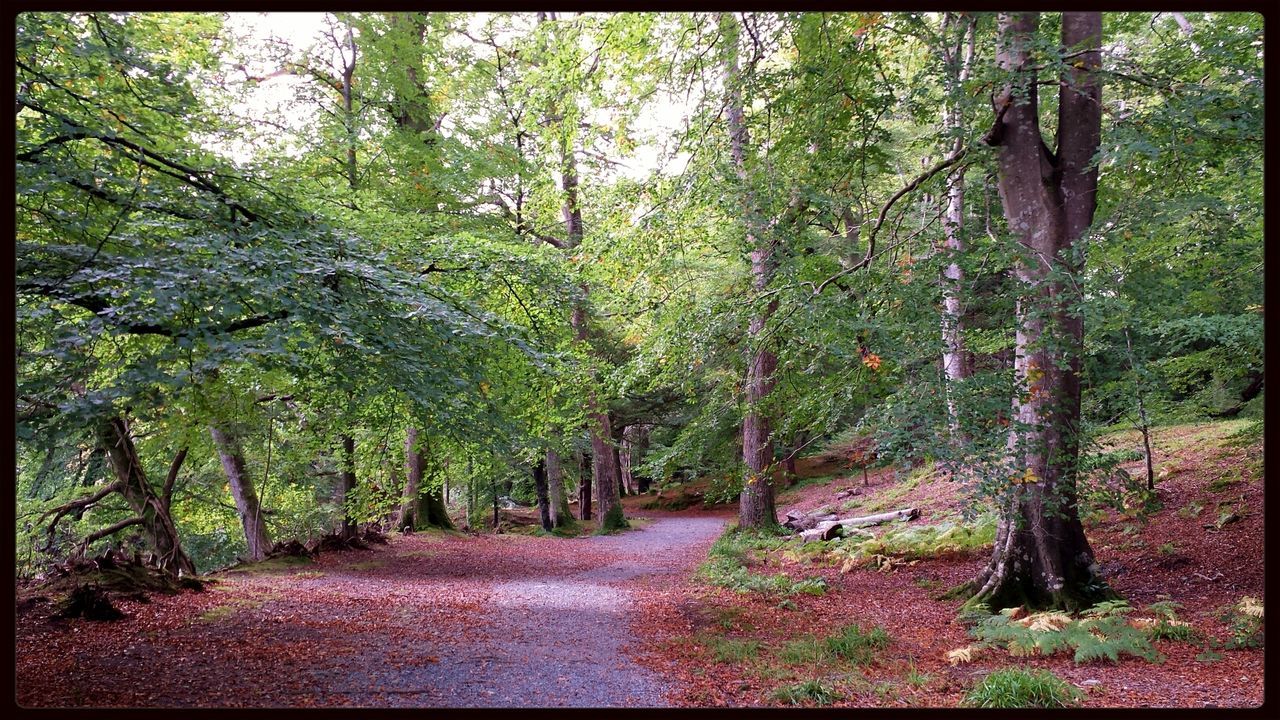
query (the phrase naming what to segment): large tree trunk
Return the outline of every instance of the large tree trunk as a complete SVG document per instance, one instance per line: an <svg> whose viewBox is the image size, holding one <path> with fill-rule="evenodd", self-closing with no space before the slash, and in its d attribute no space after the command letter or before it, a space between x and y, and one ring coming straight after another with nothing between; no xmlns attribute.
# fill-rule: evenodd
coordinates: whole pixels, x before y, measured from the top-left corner
<svg viewBox="0 0 1280 720"><path fill-rule="evenodd" d="M764 333L765 325L778 307L776 295L750 319L748 331L748 369L745 384L747 410L742 424L743 454L748 473L740 496L739 523L741 527L763 527L777 524L771 468L773 457L770 419L760 407L773 388L777 360ZM727 50L724 64L725 86L728 97L726 112L733 164L742 188L744 221L747 243L751 248L752 289L761 294L773 278L777 266L772 244L766 237L751 184L746 158L750 141L745 121L738 63L738 22L730 15L723 15L720 23Z"/></svg>
<svg viewBox="0 0 1280 720"><path fill-rule="evenodd" d="M416 427L411 426L406 430L405 451L406 473L406 482L396 520L396 528L401 530L414 528L417 524L416 512L423 471L423 457L418 451L418 431Z"/></svg>
<svg viewBox="0 0 1280 720"><path fill-rule="evenodd" d="M943 272L943 310L941 320L941 333L943 341L943 364L950 433L953 445L961 446L965 439L961 428L955 397L955 387L971 374L971 365L964 345L963 311L961 295L965 276L958 260L966 250L963 235L965 180L965 167L962 163L948 180L946 209L943 222L944 236L943 246L948 262ZM951 13L945 13L942 29L947 69L944 78L947 97L943 111L943 130L951 140L951 154L959 153L964 147L963 112L960 102L963 97L963 86L970 73L974 56L976 18L959 19ZM949 29L957 23L964 23L964 31L954 46L949 45Z"/></svg>
<svg viewBox="0 0 1280 720"><path fill-rule="evenodd" d="M219 456L240 517L247 544L247 558L252 561L262 561L271 548L270 538L252 480L246 472L242 449L234 439L215 426L210 426L209 430Z"/></svg>
<svg viewBox="0 0 1280 720"><path fill-rule="evenodd" d="M993 140L999 145L999 186L1009 226L1026 250L1015 271L1025 290L1017 305L1015 376L1019 386L1009 440L1012 482L1002 502L992 560L975 581L976 592L971 601L997 609L1019 605L1076 609L1114 595L1100 577L1077 513L1077 484L1080 346L1083 329L1069 286L1078 281L1083 264L1082 236L1092 221L1098 175L1090 163L1100 143L1099 47L1101 32L1100 13L1063 13L1062 42L1071 51L1088 50L1077 56L1061 87L1057 155L1050 155L1042 140L1039 126L1035 78L1029 48L1039 21L1036 13L1001 14L997 62L1003 70L1020 72L1017 89L1008 86L998 100Z"/></svg>
<svg viewBox="0 0 1280 720"><path fill-rule="evenodd" d="M424 441L420 441L420 434L417 428L410 428L407 433L406 446L408 471L416 491L416 502L412 512L413 525L417 530L431 527L454 529L452 521L448 514L444 500L443 485L432 483L425 477L428 451Z"/></svg>
<svg viewBox="0 0 1280 720"><path fill-rule="evenodd" d="M156 556L157 566L171 574L192 576L196 574L195 566L182 549L179 537L168 507L160 496L156 494L149 484L142 464L130 435L126 421L116 416L102 428L102 444L106 448L113 472L121 487L120 491L127 503L142 521L141 525L146 538Z"/></svg>
<svg viewBox="0 0 1280 720"><path fill-rule="evenodd" d="M615 529L627 526L622 511L619 490L620 477L617 448L612 441L611 420L608 412L593 411L587 414L592 430L592 454L593 458L592 471L600 529L605 530Z"/></svg>

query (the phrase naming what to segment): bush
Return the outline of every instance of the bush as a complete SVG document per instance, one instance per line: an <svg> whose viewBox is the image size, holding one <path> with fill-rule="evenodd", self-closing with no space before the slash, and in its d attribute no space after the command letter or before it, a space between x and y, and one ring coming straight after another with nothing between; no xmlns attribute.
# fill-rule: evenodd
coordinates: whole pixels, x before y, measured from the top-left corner
<svg viewBox="0 0 1280 720"><path fill-rule="evenodd" d="M1024 670L1016 668L1006 668L989 674L966 694L963 702L964 706L982 708L1063 708L1077 706L1082 696L1080 691L1051 672L1044 670Z"/></svg>

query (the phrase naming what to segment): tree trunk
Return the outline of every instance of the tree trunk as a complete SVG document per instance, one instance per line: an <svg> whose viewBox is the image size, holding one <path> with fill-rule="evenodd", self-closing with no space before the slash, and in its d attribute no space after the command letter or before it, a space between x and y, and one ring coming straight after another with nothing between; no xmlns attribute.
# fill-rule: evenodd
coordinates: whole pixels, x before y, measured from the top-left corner
<svg viewBox="0 0 1280 720"><path fill-rule="evenodd" d="M535 465L532 472L534 480L541 525L545 531L550 532L554 527L552 519L552 505L549 497L546 460L544 455Z"/></svg>
<svg viewBox="0 0 1280 720"><path fill-rule="evenodd" d="M415 467L418 477L417 484L417 502L414 511L414 529L423 529L431 527L450 529L455 528L448 514L443 495L443 485L434 483L425 477L428 455L425 441L418 443L419 433L414 427L411 436L415 442L406 441L406 448L412 460L410 467L412 473Z"/></svg>
<svg viewBox="0 0 1280 720"><path fill-rule="evenodd" d="M999 187L1009 227L1026 250L1015 270L1024 291L1017 304L1015 371L1018 387L1009 439L1012 482L1003 498L992 560L975 581L976 592L969 602L986 604L993 610L1017 605L1077 609L1114 595L1099 575L1078 515L1075 484L1079 449L1078 433L1080 345L1083 329L1071 288L1083 267L1083 234L1092 221L1098 173L1089 163L1099 147L1101 119L1099 80L1101 21L1100 13L1063 13L1062 42L1069 51L1089 50L1077 56L1060 89L1057 154L1049 154L1039 129L1035 75L1029 49L1039 21L1036 13L1000 14L997 62L1002 70L1019 72L1018 88L1006 87L996 103L998 115L992 137L999 149Z"/></svg>
<svg viewBox="0 0 1280 720"><path fill-rule="evenodd" d="M585 521L590 520L592 516L592 497L590 477L588 473L588 462L583 452L576 452L575 456L577 461L578 473L579 511L579 519Z"/></svg>
<svg viewBox="0 0 1280 720"><path fill-rule="evenodd" d="M406 431L405 449L406 465L406 482L396 524L397 530L412 529L417 525L416 513L418 505L418 498L423 472L423 459L417 448L419 431L416 427L410 426Z"/></svg>
<svg viewBox="0 0 1280 720"><path fill-rule="evenodd" d="M142 529L156 557L158 566L169 574L192 576L196 575L195 566L182 549L179 537L169 509L148 483L142 463L137 453L124 418L116 417L107 422L102 429L102 443L106 449L115 477L121 484L121 493L128 504L141 519Z"/></svg>
<svg viewBox="0 0 1280 720"><path fill-rule="evenodd" d="M626 523L622 513L619 492L620 472L619 474L617 448L612 442L611 421L608 413L593 410L588 416L592 431L592 472L597 506L596 511L600 520L600 529L605 530L625 527Z"/></svg>
<svg viewBox="0 0 1280 720"><path fill-rule="evenodd" d="M941 332L944 347L942 360L945 377L945 391L952 444L957 447L963 445L966 439L961 428L955 397L955 387L971 374L971 367L964 343L963 310L961 298L964 276L959 260L965 250L963 234L965 165L959 165L948 180L946 209L943 222L944 236L943 246L948 260L942 279L943 305ZM959 153L964 147L963 111L959 101L964 97L963 86L971 71L974 56L976 18L970 17L957 21L965 23L965 29L954 47L948 44L950 29L956 16L946 12L943 22L944 57L947 67L944 78L947 99L944 106L942 119L944 132L951 141L951 154Z"/></svg>
<svg viewBox="0 0 1280 720"><path fill-rule="evenodd" d="M773 453L770 419L760 407L773 388L777 360L764 336L765 325L778 306L776 295L750 319L748 333L748 370L745 382L747 411L742 424L743 454L748 473L740 497L739 527L766 527L777 523L771 472ZM744 116L738 62L739 25L731 15L723 15L721 21L727 51L724 63L724 82L728 98L726 113L733 164L741 186L747 245L751 247L751 273L753 291L763 293L777 268L772 243L767 240L752 190L746 160L750 139Z"/></svg>
<svg viewBox="0 0 1280 720"><path fill-rule="evenodd" d="M242 450L237 442L217 427L210 425L209 430L219 456L240 517L247 545L247 559L255 562L263 560L271 548L270 538L252 480L246 473Z"/></svg>
<svg viewBox="0 0 1280 720"><path fill-rule="evenodd" d="M335 493L335 501L338 505L341 518L339 533L342 538L354 538L358 530L357 523L347 508L347 495L355 488L356 482L354 451L354 437L343 434L341 438L343 453L343 463Z"/></svg>
<svg viewBox="0 0 1280 720"><path fill-rule="evenodd" d="M565 527L573 517L568 505L564 485L564 474L561 458L555 450L548 450L545 457L549 495L551 523L553 527Z"/></svg>

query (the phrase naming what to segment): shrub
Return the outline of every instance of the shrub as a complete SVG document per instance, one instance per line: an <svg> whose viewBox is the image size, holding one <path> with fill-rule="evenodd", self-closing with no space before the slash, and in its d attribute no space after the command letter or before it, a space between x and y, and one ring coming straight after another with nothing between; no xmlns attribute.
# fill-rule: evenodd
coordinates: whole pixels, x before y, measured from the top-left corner
<svg viewBox="0 0 1280 720"><path fill-rule="evenodd" d="M963 705L980 708L1063 708L1077 706L1082 696L1080 691L1051 672L1044 670L1026 670L1014 668L1006 668L989 674L965 695Z"/></svg>

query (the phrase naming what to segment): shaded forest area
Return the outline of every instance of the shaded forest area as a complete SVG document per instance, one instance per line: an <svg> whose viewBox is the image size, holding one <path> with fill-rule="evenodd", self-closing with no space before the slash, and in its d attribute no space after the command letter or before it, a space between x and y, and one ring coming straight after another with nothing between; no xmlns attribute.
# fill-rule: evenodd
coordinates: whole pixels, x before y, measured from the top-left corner
<svg viewBox="0 0 1280 720"><path fill-rule="evenodd" d="M16 15L16 552L19 702L25 706L428 705L1250 706L1262 703L1263 351L1263 18L1251 13L345 13L281 14L32 12ZM261 673L316 643L334 652L286 680ZM175 685L178 667L231 678L227 688Z"/></svg>

